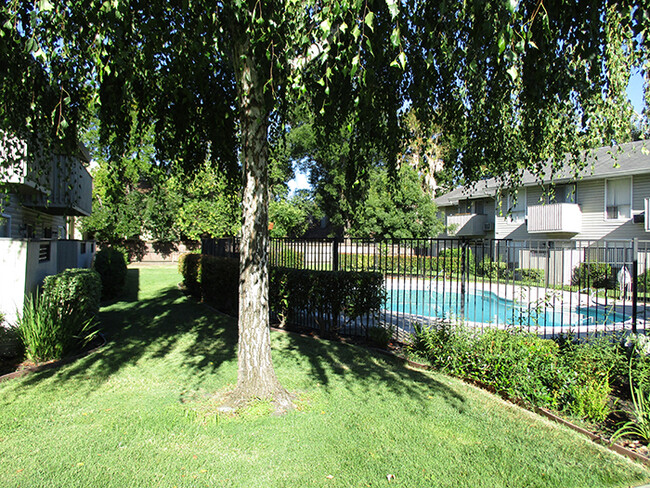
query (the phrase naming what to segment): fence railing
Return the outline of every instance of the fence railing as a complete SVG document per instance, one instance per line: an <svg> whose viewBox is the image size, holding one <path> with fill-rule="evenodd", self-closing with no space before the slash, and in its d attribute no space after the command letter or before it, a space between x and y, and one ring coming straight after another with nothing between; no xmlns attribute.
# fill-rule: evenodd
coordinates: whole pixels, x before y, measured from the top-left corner
<svg viewBox="0 0 650 488"><path fill-rule="evenodd" d="M386 296L383 308L377 316L358 321L341 332L357 335L366 333L369 324L390 328L400 339L409 334L417 323L432 324L443 321L462 322L472 327L524 328L548 337L571 333L580 336L600 332L623 331L644 331L650 310L648 304L650 295L647 270L649 265L650 241L562 241L470 240L445 238L441 239L411 239L395 241L376 241L360 239L326 239L316 240L272 239L269 251L271 266L319 270L375 271L383 274ZM239 249L236 238L203 241L203 253L236 257ZM306 317L302 326L310 326Z"/></svg>

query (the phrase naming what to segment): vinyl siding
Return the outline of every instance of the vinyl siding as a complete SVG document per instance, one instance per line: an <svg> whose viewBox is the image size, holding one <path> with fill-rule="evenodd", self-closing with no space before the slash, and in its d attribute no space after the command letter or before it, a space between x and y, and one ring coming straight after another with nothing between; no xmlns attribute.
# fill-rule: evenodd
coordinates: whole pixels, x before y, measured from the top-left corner
<svg viewBox="0 0 650 488"><path fill-rule="evenodd" d="M11 193L7 202L3 207L1 214L8 215L11 219L11 232L10 237L15 238L25 238L25 226L30 224L33 228L35 238L43 238L43 229L47 227L51 227L53 232L57 232L58 226L65 226L65 218L61 216L54 216L23 207L20 203L19 197ZM63 238L66 236L58 236Z"/></svg>
<svg viewBox="0 0 650 488"><path fill-rule="evenodd" d="M595 240L604 239L611 240L650 239L650 233L645 233L643 223L634 223L632 218L625 220L607 220L605 212L605 179L595 179L577 182L576 202L580 205L582 213L582 221L581 232L569 236L558 234L529 234L525 222L512 222L510 217L495 215L495 238L500 239L545 240L549 239L568 238L575 240ZM644 199L650 196L650 174L632 176L632 215L643 213L644 208ZM527 187L527 207L539 204L543 192L539 186Z"/></svg>

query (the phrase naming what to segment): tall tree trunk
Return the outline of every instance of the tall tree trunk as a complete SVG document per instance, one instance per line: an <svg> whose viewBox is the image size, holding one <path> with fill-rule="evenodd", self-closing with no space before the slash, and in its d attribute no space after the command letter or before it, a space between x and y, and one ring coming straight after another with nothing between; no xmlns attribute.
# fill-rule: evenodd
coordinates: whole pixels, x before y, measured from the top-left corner
<svg viewBox="0 0 650 488"><path fill-rule="evenodd" d="M238 90L242 148L243 182L243 216L240 251L239 318L238 374L237 386L228 403L234 406L240 405L253 398L271 398L279 410L285 410L292 405L290 396L278 381L272 364L270 340L268 291L269 277L268 251L269 247L268 218L268 174L267 165L268 147L267 136L269 111L265 104L264 91L264 78L247 40L235 45L235 73Z"/></svg>

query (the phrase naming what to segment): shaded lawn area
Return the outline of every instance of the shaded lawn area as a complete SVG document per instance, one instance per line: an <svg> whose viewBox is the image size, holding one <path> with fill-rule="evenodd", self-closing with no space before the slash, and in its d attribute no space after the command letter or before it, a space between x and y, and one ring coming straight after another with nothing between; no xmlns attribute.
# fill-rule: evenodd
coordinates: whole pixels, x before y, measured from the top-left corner
<svg viewBox="0 0 650 488"><path fill-rule="evenodd" d="M258 402L236 416L217 415L213 395L228 389L236 383L236 321L186 299L175 287L180 278L174 268L129 269L129 287L124 299L105 306L99 316L110 343L101 351L55 371L46 371L0 385L0 486L7 487L348 487L385 486L391 474L390 486L421 487L579 487L634 486L650 480L650 471L591 443L580 436L459 381L434 373L411 370L388 358L356 346L304 338L292 334L272 333L274 362L281 382L298 396L298 409L282 417L272 416L269 402Z"/></svg>

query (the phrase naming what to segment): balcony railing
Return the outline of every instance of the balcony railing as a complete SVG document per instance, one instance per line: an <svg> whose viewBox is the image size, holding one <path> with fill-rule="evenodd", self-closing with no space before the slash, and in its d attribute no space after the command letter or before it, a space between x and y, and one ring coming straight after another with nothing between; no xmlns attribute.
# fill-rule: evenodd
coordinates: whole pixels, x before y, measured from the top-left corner
<svg viewBox="0 0 650 488"><path fill-rule="evenodd" d="M578 204L568 203L556 203L544 205L534 205L528 207L528 220L527 229L529 233L557 233L576 234L581 231L582 219L582 215L581 210Z"/></svg>
<svg viewBox="0 0 650 488"><path fill-rule="evenodd" d="M447 224L449 228L451 228L450 234L461 237L462 236L484 236L486 233L485 229L487 221L487 215L469 213L471 214L461 214L449 215L447 218Z"/></svg>
<svg viewBox="0 0 650 488"><path fill-rule="evenodd" d="M18 138L4 135L0 132L0 160L6 162L6 168L1 176L4 182L13 185L18 192L24 195L23 205L56 215L72 215L85 216L90 215L92 204L92 178L82 163L80 159L75 156L64 156L50 153L46 151L34 150L25 141Z"/></svg>
<svg viewBox="0 0 650 488"><path fill-rule="evenodd" d="M24 201L24 205L55 215L69 215L86 216L90 215L92 207L92 178L78 158L58 155L52 157L48 163L38 176L40 192L32 195Z"/></svg>

